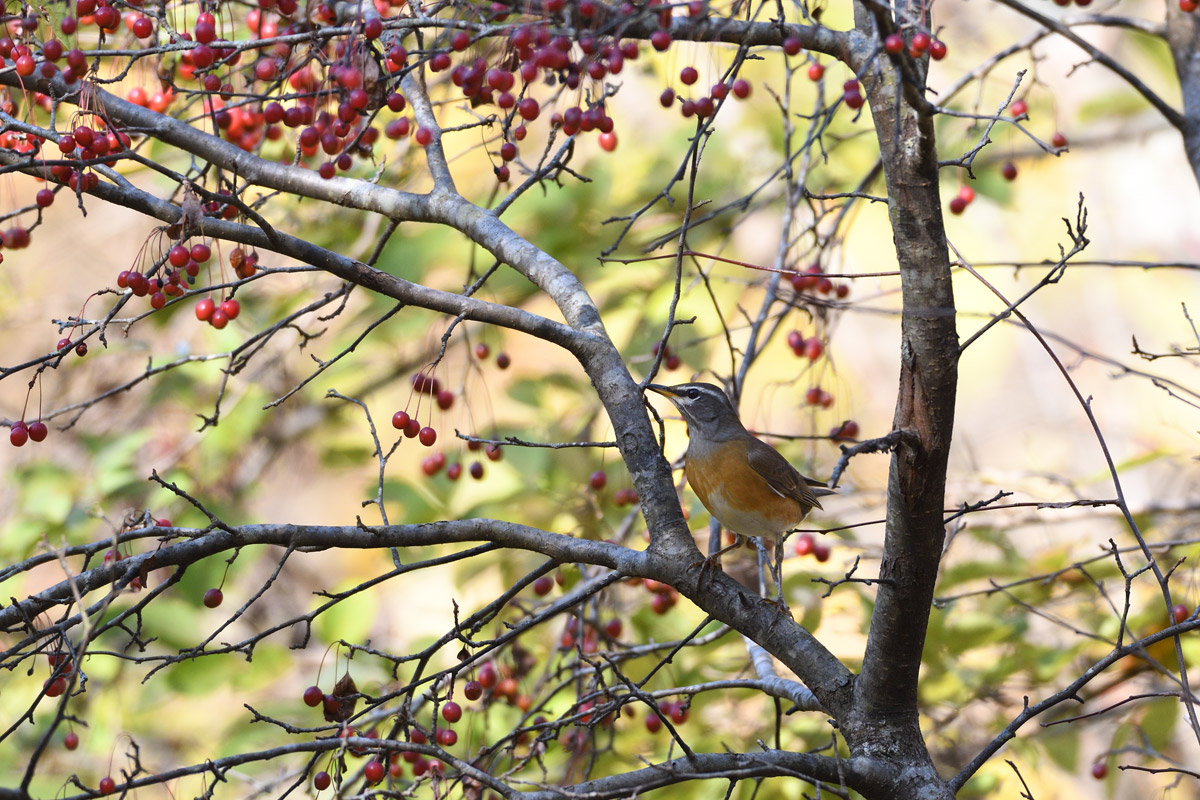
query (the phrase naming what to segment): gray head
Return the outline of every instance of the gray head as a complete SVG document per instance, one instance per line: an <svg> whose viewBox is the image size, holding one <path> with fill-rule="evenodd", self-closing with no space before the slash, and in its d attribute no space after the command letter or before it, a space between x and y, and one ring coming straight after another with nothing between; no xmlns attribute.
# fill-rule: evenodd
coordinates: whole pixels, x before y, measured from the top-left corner
<svg viewBox="0 0 1200 800"><path fill-rule="evenodd" d="M744 428L738 419L738 415L724 391L713 384L698 382L668 386L649 384L646 388L666 397L673 403L688 424L689 436L718 439L744 432Z"/></svg>

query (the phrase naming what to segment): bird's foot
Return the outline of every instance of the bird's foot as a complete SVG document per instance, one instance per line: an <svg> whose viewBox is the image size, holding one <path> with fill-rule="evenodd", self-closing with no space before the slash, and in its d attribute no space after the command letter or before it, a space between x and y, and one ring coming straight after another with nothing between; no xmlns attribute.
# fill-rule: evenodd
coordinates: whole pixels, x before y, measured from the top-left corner
<svg viewBox="0 0 1200 800"><path fill-rule="evenodd" d="M711 571L723 572L720 557L721 553L719 552L689 564L687 568L689 570L698 569L700 573L698 580L702 582L705 578L705 573Z"/></svg>
<svg viewBox="0 0 1200 800"><path fill-rule="evenodd" d="M768 627L768 632L781 620L785 618L794 622L794 618L789 607L782 596L775 598L762 598L763 603L772 607L775 611L775 615Z"/></svg>

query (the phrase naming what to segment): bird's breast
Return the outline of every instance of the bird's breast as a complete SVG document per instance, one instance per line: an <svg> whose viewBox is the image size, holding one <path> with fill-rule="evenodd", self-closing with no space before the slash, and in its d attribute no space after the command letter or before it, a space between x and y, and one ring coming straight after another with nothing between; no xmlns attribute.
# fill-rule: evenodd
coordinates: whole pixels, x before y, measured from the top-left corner
<svg viewBox="0 0 1200 800"><path fill-rule="evenodd" d="M693 491L713 517L725 528L741 535L774 538L799 524L810 510L792 498L784 497L773 490L768 482L750 467L743 453L726 452L722 454L718 448L689 446L686 458L685 475Z"/></svg>

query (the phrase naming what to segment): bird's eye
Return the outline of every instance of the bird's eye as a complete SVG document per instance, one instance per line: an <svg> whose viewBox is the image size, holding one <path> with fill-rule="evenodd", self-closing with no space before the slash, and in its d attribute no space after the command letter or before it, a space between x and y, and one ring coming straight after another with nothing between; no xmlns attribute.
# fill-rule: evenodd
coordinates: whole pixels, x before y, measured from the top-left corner
<svg viewBox="0 0 1200 800"><path fill-rule="evenodd" d="M699 390L695 388L691 388L687 390L686 395L691 399L697 399L701 394Z"/></svg>

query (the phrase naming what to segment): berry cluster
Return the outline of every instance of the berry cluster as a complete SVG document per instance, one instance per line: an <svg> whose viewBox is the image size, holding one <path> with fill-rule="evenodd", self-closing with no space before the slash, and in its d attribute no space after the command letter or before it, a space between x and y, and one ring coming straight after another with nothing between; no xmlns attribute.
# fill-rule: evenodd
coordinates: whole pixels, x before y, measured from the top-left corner
<svg viewBox="0 0 1200 800"><path fill-rule="evenodd" d="M822 340L815 336L806 339L797 329L788 333L787 343L797 358L805 358L814 362L821 358L825 350L825 346Z"/></svg>
<svg viewBox="0 0 1200 800"><path fill-rule="evenodd" d="M920 58L928 54L933 60L940 60L946 57L947 51L947 46L939 40L933 39L927 31L916 31L907 45L909 55L915 58ZM885 37L883 45L886 52L893 55L898 55L906 50L906 43L903 34L898 31Z"/></svg>
<svg viewBox="0 0 1200 800"><path fill-rule="evenodd" d="M431 423L423 426L415 413L411 414L406 409L393 413L391 425L408 439L416 438L423 446L432 447L437 442L438 433ZM440 410L447 411L455 405L456 395L450 390L443 388L439 379L423 371L415 374L412 379L412 389L415 394L431 397ZM433 477L445 470L446 477L451 481L458 481L464 470L461 462L449 462L446 453L438 451L420 461L421 471L428 477ZM470 440L465 447L470 452L483 451L487 459L494 462L503 459L502 446L496 443L486 444L477 440ZM482 480L485 475L485 467L481 461L475 460L466 470L474 480ZM473 349L477 358L484 360L490 356L490 350L486 344L480 343ZM512 362L507 354L499 353L496 358L496 364L501 369L506 369Z"/></svg>
<svg viewBox="0 0 1200 800"><path fill-rule="evenodd" d="M844 299L850 294L850 285L843 283L835 283L825 275L819 263L812 263L801 272L793 273L788 279L796 293L814 293L827 296L832 294L838 299Z"/></svg>
<svg viewBox="0 0 1200 800"><path fill-rule="evenodd" d="M10 428L10 443L17 448L25 445L27 441L31 440L36 443L44 441L48 434L48 428L44 422L39 419L27 424L23 419L13 422ZM79 347L85 347L84 343L80 343Z"/></svg>
<svg viewBox="0 0 1200 800"><path fill-rule="evenodd" d="M831 553L831 547L823 540L816 539L811 533L806 532L799 535L794 548L796 555L801 556L812 555L818 562L823 563L829 560Z"/></svg>
<svg viewBox="0 0 1200 800"><path fill-rule="evenodd" d="M650 733L657 733L663 728L663 719L668 719L675 725L682 725L688 721L690 706L686 701L659 701L657 705L657 712L646 713L645 726Z"/></svg>

